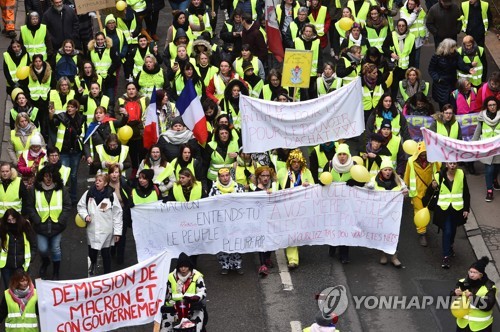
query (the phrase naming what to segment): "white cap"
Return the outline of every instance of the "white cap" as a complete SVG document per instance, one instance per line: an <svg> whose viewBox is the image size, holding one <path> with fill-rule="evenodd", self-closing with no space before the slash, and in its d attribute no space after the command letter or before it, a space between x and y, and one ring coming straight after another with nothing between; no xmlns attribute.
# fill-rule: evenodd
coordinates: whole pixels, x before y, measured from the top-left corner
<svg viewBox="0 0 500 332"><path fill-rule="evenodd" d="M40 134L36 133L34 133L30 140L30 146L42 146L42 140Z"/></svg>

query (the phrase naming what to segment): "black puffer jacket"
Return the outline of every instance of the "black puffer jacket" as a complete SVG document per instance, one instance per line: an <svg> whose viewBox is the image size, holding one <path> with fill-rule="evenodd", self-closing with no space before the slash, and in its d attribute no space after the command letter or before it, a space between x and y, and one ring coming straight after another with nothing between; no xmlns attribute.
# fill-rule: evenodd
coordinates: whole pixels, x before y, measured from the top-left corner
<svg viewBox="0 0 500 332"><path fill-rule="evenodd" d="M442 105L449 102L450 98L450 94L455 88L457 80L457 69L466 72L470 71L471 65L465 64L457 52L450 55L444 56L434 54L431 59L429 64L428 71L433 80L432 89L432 96L434 100Z"/></svg>

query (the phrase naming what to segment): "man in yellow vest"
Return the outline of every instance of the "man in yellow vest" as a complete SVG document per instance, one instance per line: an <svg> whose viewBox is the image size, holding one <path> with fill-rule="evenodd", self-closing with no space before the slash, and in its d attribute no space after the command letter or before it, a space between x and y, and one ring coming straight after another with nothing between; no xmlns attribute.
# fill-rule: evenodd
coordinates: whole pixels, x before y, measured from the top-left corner
<svg viewBox="0 0 500 332"><path fill-rule="evenodd" d="M487 65L488 65L484 48L478 45L472 36L468 35L463 38L463 45L457 49L457 52L460 56L465 64L468 65L470 64L474 70L473 73L457 70L457 74L459 78L464 78L468 80L474 87L478 88L487 80L486 76L488 69Z"/></svg>
<svg viewBox="0 0 500 332"><path fill-rule="evenodd" d="M477 44L483 47L485 46L485 36L489 26L489 22L493 22L492 17L491 11L489 9L489 5L488 1L478 0L470 0L461 2L462 20L462 31L471 36L476 40Z"/></svg>
<svg viewBox="0 0 500 332"><path fill-rule="evenodd" d="M8 208L13 208L25 214L26 209L28 208L27 199L29 197L27 189L15 169L7 162L0 163L0 219Z"/></svg>
<svg viewBox="0 0 500 332"><path fill-rule="evenodd" d="M461 296L465 295L470 301L470 309L467 315L462 318L457 318L456 322L457 326L457 331L493 331L493 309L496 303L496 297L497 289L493 281L490 280L485 272L485 269L489 262L489 258L484 256L480 259L471 265L468 271L467 277L459 280L453 291L455 296Z"/></svg>
<svg viewBox="0 0 500 332"><path fill-rule="evenodd" d="M419 69L421 47L428 41L429 33L425 25L425 21L426 13L420 4L420 0L408 0L405 6L400 9L400 17L407 21L409 30L415 37L415 67Z"/></svg>
<svg viewBox="0 0 500 332"><path fill-rule="evenodd" d="M45 24L41 24L41 19L38 12L30 12L26 25L21 26L20 35L20 40L21 44L25 46L30 58L35 54L42 54L44 61L51 57L53 52L53 48L49 34L47 32L47 28Z"/></svg>

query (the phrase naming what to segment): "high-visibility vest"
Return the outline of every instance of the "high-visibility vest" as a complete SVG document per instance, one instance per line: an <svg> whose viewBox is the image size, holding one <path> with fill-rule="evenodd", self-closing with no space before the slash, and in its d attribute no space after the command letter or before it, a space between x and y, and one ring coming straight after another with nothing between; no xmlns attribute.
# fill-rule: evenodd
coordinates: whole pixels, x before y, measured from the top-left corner
<svg viewBox="0 0 500 332"><path fill-rule="evenodd" d="M409 193L409 197L416 197L418 193L417 191L416 174L414 167L414 163L415 159L411 157L408 161L409 167L410 167L409 172L409 187L408 185ZM433 164L432 162L433 174L437 173L437 169L435 161Z"/></svg>
<svg viewBox="0 0 500 332"><path fill-rule="evenodd" d="M95 111L98 106L100 106L105 107L103 108L107 109L109 105L110 99L107 95L103 95L100 100L100 104L98 105L97 104L94 98L88 97L87 100L87 104L86 111L82 114L86 116L86 122L88 126L94 119Z"/></svg>
<svg viewBox="0 0 500 332"><path fill-rule="evenodd" d="M219 71L220 70L216 67L211 65L208 65L208 69L206 74L204 78L203 77L203 82L205 86L205 87L209 85L210 81ZM197 65L195 68L197 71L199 76L201 77L201 73L199 68Z"/></svg>
<svg viewBox="0 0 500 332"><path fill-rule="evenodd" d="M393 30L392 35L393 46L391 46L391 50L399 56L398 67L402 69L408 69L410 62L410 54L415 44L415 36L412 34L408 34L404 41L403 51L400 51L399 44L398 33Z"/></svg>
<svg viewBox="0 0 500 332"><path fill-rule="evenodd" d="M173 164L169 163L167 165L157 177L153 179L153 182L157 184L159 184L163 182L168 178L169 178L172 173L173 175L174 170L172 165ZM148 165L144 165L144 169L149 169L149 167Z"/></svg>
<svg viewBox="0 0 500 332"><path fill-rule="evenodd" d="M252 161L251 165L244 166L236 165L235 170L235 182L244 186L249 185L253 186L253 183L249 180L245 174L245 170L248 170L251 174L255 174L255 169L254 164Z"/></svg>
<svg viewBox="0 0 500 332"><path fill-rule="evenodd" d="M201 199L202 195L202 186L200 182L196 181L193 186L190 192L189 198L189 202ZM186 202L186 199L183 192L182 186L179 184L175 183L173 187L173 194L176 202Z"/></svg>
<svg viewBox="0 0 500 332"><path fill-rule="evenodd" d="M129 27L122 18L118 17L116 22L117 24L117 28L121 29L128 44L130 45L134 44L138 44L138 40L137 37L132 37L132 33L136 30L137 22L135 16L134 16L131 22Z"/></svg>
<svg viewBox="0 0 500 332"><path fill-rule="evenodd" d="M122 52L124 45L124 40L126 40L124 34L122 30L118 28L116 28L116 33L119 41L119 45L114 45L116 50L120 53ZM106 29L104 28L102 32L103 32L106 37ZM126 59L124 58L123 57L122 62L125 62Z"/></svg>
<svg viewBox="0 0 500 332"><path fill-rule="evenodd" d="M292 21L289 26L289 27L291 34L292 40L298 37L298 31L299 33L298 25L293 21Z"/></svg>
<svg viewBox="0 0 500 332"><path fill-rule="evenodd" d="M168 48L170 56L170 59L175 59L177 56L177 50L178 46L173 42L171 42L170 44L169 42ZM188 55L192 54L192 50L193 44L190 40L186 46L186 51ZM142 64L141 67L142 69Z"/></svg>
<svg viewBox="0 0 500 332"><path fill-rule="evenodd" d="M22 143L22 141L19 136L16 136L16 130L11 130L11 142L17 158L19 158L19 157L23 152L28 150L30 146L30 141L32 136L36 133L38 134L38 130L34 130L28 137L25 144Z"/></svg>
<svg viewBox="0 0 500 332"><path fill-rule="evenodd" d="M180 95L183 90L185 85L184 82L184 76L179 74L175 76L174 81L176 92L176 93L179 97ZM200 79L194 86L196 93L199 97L201 97L203 93L203 85Z"/></svg>
<svg viewBox="0 0 500 332"><path fill-rule="evenodd" d="M52 73L49 78L45 83L41 82L37 79L38 80L33 80L31 73L28 77L29 81L30 98L34 101L38 101L41 97L45 102L47 100L49 93L51 89L50 82L51 84L51 79Z"/></svg>
<svg viewBox="0 0 500 332"><path fill-rule="evenodd" d="M447 210L450 205L456 210L459 211L463 209L464 205L463 194L464 174L461 169L457 169L453 183L451 193L446 185L441 185L437 203L442 210ZM438 183L440 182L440 174L436 172L435 178Z"/></svg>
<svg viewBox="0 0 500 332"><path fill-rule="evenodd" d="M318 174L321 174L323 171L325 164L329 161L325 153L326 152L321 151L320 146L321 145L317 145L313 148L316 153L317 158L318 162Z"/></svg>
<svg viewBox="0 0 500 332"><path fill-rule="evenodd" d="M82 93L82 95L88 95L90 92L88 86L87 88L87 84L82 85L81 80L77 78L76 77L75 82L76 90L79 90L81 86L84 90ZM97 82L102 90L103 87L103 78L99 75L97 75Z"/></svg>
<svg viewBox="0 0 500 332"><path fill-rule="evenodd" d="M251 86L250 83L247 82L249 86L249 94L250 96L255 98L259 98L261 92L264 86L264 82L263 80L259 80L257 84L255 86Z"/></svg>
<svg viewBox="0 0 500 332"><path fill-rule="evenodd" d="M182 294L182 290L177 291L177 281L174 276L174 272L171 272L168 277L169 282L171 287L171 302L167 300L165 305L169 306L173 306L174 302L181 301L185 296L190 297L197 295L196 289L196 285L199 278L204 276L199 271L195 271L192 277L192 280L189 285L186 291Z"/></svg>
<svg viewBox="0 0 500 332"><path fill-rule="evenodd" d="M244 77L243 65L243 61L244 61L242 57L240 57L235 60L235 66L234 70L242 77ZM259 61L258 57L254 56L253 55L251 62L252 65L254 69L255 74L258 76L259 70Z"/></svg>
<svg viewBox="0 0 500 332"><path fill-rule="evenodd" d="M394 168L396 168L397 164L397 156L400 148L401 142L401 137L396 135L393 135L391 139L387 144L388 149L391 154L390 158L393 163Z"/></svg>
<svg viewBox="0 0 500 332"><path fill-rule="evenodd" d="M272 96L272 91L269 84L265 84L263 87L262 92L264 101L265 100L271 100Z"/></svg>
<svg viewBox="0 0 500 332"><path fill-rule="evenodd" d="M498 124L494 127L489 126L486 122L484 122L483 120L482 125L481 139L485 139L497 136L498 135L500 135L500 124Z"/></svg>
<svg viewBox="0 0 500 332"><path fill-rule="evenodd" d="M278 155L276 154L270 154L270 158L272 163L273 163L276 175L279 171L279 170L286 167L286 161L279 161L278 159Z"/></svg>
<svg viewBox="0 0 500 332"><path fill-rule="evenodd" d="M401 127L400 124L400 115L401 115L398 111L398 114L391 120L392 132L393 135L399 136ZM374 132L378 132L381 128L383 120L383 117L379 116L377 116L376 115Z"/></svg>
<svg viewBox="0 0 500 332"><path fill-rule="evenodd" d="M193 37L193 33L191 28L189 25L187 30L185 30L185 31L187 38L188 36L189 43L190 43L196 39L196 38ZM172 24L172 40L175 40L176 38L177 30ZM225 24L228 25L228 23ZM231 28L232 30L232 25Z"/></svg>
<svg viewBox="0 0 500 332"><path fill-rule="evenodd" d="M24 271L27 271L29 267L31 259L31 253L30 242L27 240L26 233L23 232L24 246L24 262L23 267ZM4 267L5 267L7 261L8 251L1 249L0 252L0 269ZM6 248L8 248L9 244L9 236L7 233L6 238Z"/></svg>
<svg viewBox="0 0 500 332"><path fill-rule="evenodd" d="M155 189L152 190L150 194L146 197L143 197L139 196L135 188L132 191L132 200L135 205L145 204L154 202L158 201L158 195Z"/></svg>
<svg viewBox="0 0 500 332"><path fill-rule="evenodd" d="M125 145L122 145L121 148L120 154L117 156L111 156L107 154L104 148L104 144L101 144L96 146L96 151L99 157L101 162L103 161L107 161L113 163L122 163L125 161L129 151L129 147ZM102 172L108 172L108 168L104 168ZM122 171L122 175L126 175L124 171Z"/></svg>
<svg viewBox="0 0 500 332"><path fill-rule="evenodd" d="M172 165L175 165L175 169L174 170L176 178L176 180L179 180L179 173L182 168L177 162L177 158L174 158L171 162ZM196 176L194 166L194 159L193 157L191 161L185 168L188 168L192 173L192 174Z"/></svg>
<svg viewBox="0 0 500 332"><path fill-rule="evenodd" d="M61 152L63 143L66 130L66 126L61 122L60 123L57 130L56 137L56 141L55 145ZM82 123L82 135L85 131L83 126L85 126ZM78 142L81 149L82 149L82 145L80 141Z"/></svg>
<svg viewBox="0 0 500 332"><path fill-rule="evenodd" d="M218 175L218 171L223 168L232 168L235 158L230 158L228 153L237 152L239 151L238 141L234 140L231 140L227 148L227 153L224 159L217 151L217 142L213 141L207 144L212 148L213 151L211 156L209 169L207 174L207 178L213 181L217 179Z"/></svg>
<svg viewBox="0 0 500 332"><path fill-rule="evenodd" d="M452 124L450 129L450 133L448 133L448 131L446 127L442 122L438 121L436 121L436 132L444 136L456 139L458 138L459 129L459 125L457 120Z"/></svg>
<svg viewBox="0 0 500 332"><path fill-rule="evenodd" d="M342 80L342 85L346 85L351 82L358 77L361 70L361 64L360 64L356 66L355 70L353 70L350 74L346 76L341 78ZM346 69L347 68L351 66L351 64L350 60L345 57L342 57L343 60L345 64Z"/></svg>
<svg viewBox="0 0 500 332"><path fill-rule="evenodd" d="M24 54L19 63L19 65L16 65L11 56L8 52L4 52L3 54L4 58L4 61L7 66L8 70L9 73L13 82L16 83L20 80L19 79L16 75L18 67L19 68L27 66L28 62L28 53ZM9 88L10 86L8 82L7 81L6 83Z"/></svg>
<svg viewBox="0 0 500 332"><path fill-rule="evenodd" d="M343 173L341 174L336 171L332 168L330 172L331 173L333 178L333 182L346 182L350 179L352 179L352 176L350 172Z"/></svg>
<svg viewBox="0 0 500 332"><path fill-rule="evenodd" d="M165 84L163 71L160 67L160 69L157 73L151 74L143 70L140 74L138 84L140 88L140 92L145 96L151 96L152 92L155 87L161 88Z"/></svg>
<svg viewBox="0 0 500 332"><path fill-rule="evenodd" d="M35 190L35 205L37 212L41 219L41 222L44 223L50 217L53 222L57 223L59 217L62 212L63 206L63 191L61 190L53 191L49 202L47 201L45 193L43 191Z"/></svg>
<svg viewBox="0 0 500 332"><path fill-rule="evenodd" d="M275 8L276 14L276 18L278 22L278 24L281 24L282 10L282 6L281 4L277 4ZM298 1L297 1L292 9L292 20L297 17L298 13L299 8L300 10L300 5ZM293 35L292 37L294 37Z"/></svg>
<svg viewBox="0 0 500 332"><path fill-rule="evenodd" d="M294 187L294 183L298 180L295 177L295 173L291 171L289 172L287 168L286 167L281 169L280 170L277 175L278 179L278 182L281 189L292 188ZM314 184L314 180L311 173L309 169L306 168L301 171L300 177L301 175L301 183L307 182L311 184ZM287 182L290 177L289 186L290 187L286 187Z"/></svg>
<svg viewBox="0 0 500 332"><path fill-rule="evenodd" d="M310 23L314 25L318 36L321 37L325 35L325 33L324 28L326 19L327 11L327 7L325 6L321 6L318 12L318 14L316 18L313 17L312 12L308 17Z"/></svg>
<svg viewBox="0 0 500 332"><path fill-rule="evenodd" d="M364 159L364 165L365 167L369 172L373 177L379 173L380 169L379 165L373 160L370 167L370 160L368 157L365 161ZM364 155L362 154L364 153L360 153L360 156Z"/></svg>
<svg viewBox="0 0 500 332"><path fill-rule="evenodd" d="M31 58L35 54L43 54L43 61L47 60L47 48L45 43L45 39L47 32L47 28L45 24L40 24L40 28L35 31L35 35L33 35L31 30L25 25L21 26L21 34L24 46L25 46L28 53Z"/></svg>
<svg viewBox="0 0 500 332"><path fill-rule="evenodd" d="M493 323L493 318L492 309L488 311L481 310L478 308L471 301L469 313L462 318L457 318L456 323L461 329L465 329L468 326L471 331L480 331L485 329ZM484 285L479 288L474 297L476 299L480 298L485 297L488 292L488 288ZM491 287L495 289L495 297L496 295L497 289L495 285ZM460 279L459 282L464 282L466 279ZM481 303L480 301L477 303Z"/></svg>
<svg viewBox="0 0 500 332"><path fill-rule="evenodd" d="M372 92L367 86L363 86L363 106L365 111L370 111L377 106L380 99L384 92L384 91L381 85L377 85Z"/></svg>
<svg viewBox="0 0 500 332"><path fill-rule="evenodd" d="M63 179L63 185L66 185L69 179L71 171L71 168L63 165L60 165L59 169L59 173L61 176L62 181ZM40 164L38 169L39 171L45 166L44 164Z"/></svg>
<svg viewBox="0 0 500 332"><path fill-rule="evenodd" d="M210 21L210 17L208 13L209 12L205 12L203 16L203 21L205 28L203 31L192 31L193 37L195 39L196 39L204 32L209 32L211 37L213 35L212 26L211 28ZM199 17L193 14L190 14L188 18L189 23L195 25L200 25L200 22Z"/></svg>
<svg viewBox="0 0 500 332"><path fill-rule="evenodd" d="M133 58L134 62L133 72L133 76L136 77L138 73L142 70L144 63L144 59L146 55L151 55L153 54L149 51L149 47L148 46L145 54L143 58L139 49L140 48L136 48L136 51Z"/></svg>
<svg viewBox="0 0 500 332"><path fill-rule="evenodd" d="M367 34L367 38L370 44L370 46L376 47L380 52L384 52L382 50L382 46L386 37L389 31L389 30L388 26L385 26L377 33L376 29L367 26L365 29L366 29Z"/></svg>
<svg viewBox="0 0 500 332"><path fill-rule="evenodd" d="M316 81L317 91L318 96L326 95L327 94L338 89L342 86L342 79L340 78L335 78L331 85L329 89L327 90L322 77L317 77Z"/></svg>
<svg viewBox="0 0 500 332"><path fill-rule="evenodd" d="M12 208L17 211L21 211L22 207L22 200L19 194L21 181L21 177L16 177L8 186L6 191L1 183L0 186L0 217L3 217L7 209Z"/></svg>
<svg viewBox="0 0 500 332"><path fill-rule="evenodd" d="M127 3L135 13L139 13L143 11L147 8L147 4L145 0L127 0Z"/></svg>
<svg viewBox="0 0 500 332"><path fill-rule="evenodd" d="M62 113L66 111L67 103L70 100L75 99L75 92L74 90L70 90L67 96L65 105L64 103L63 105L60 97L59 94L60 93L56 90L50 90L49 97L49 101L51 101L54 103L54 107L55 113L56 114Z"/></svg>
<svg viewBox="0 0 500 332"><path fill-rule="evenodd" d="M403 81L399 81L399 91L401 94L405 102L406 101L410 98L403 85ZM430 85L429 82L425 82L425 86L424 91L421 91L427 96L428 94Z"/></svg>
<svg viewBox="0 0 500 332"><path fill-rule="evenodd" d="M94 148L92 136L89 138L90 150L90 154L93 160L94 158ZM110 129L110 133L116 134L116 130L114 126L114 122L112 121L108 121Z"/></svg>
<svg viewBox="0 0 500 332"><path fill-rule="evenodd" d="M7 318L5 320L5 332L38 332L39 330L37 317L36 312L36 307L38 298L36 289L34 289L32 296L26 304L23 312L21 312L19 305L16 301L14 301L8 289L4 292L5 300L7 304L8 312Z"/></svg>
<svg viewBox="0 0 500 332"><path fill-rule="evenodd" d="M111 52L110 48L106 48L103 52L100 58L99 54L94 50L90 51L90 59L94 65L96 73L99 75L104 79L106 79L108 74L107 72L113 62L110 53Z"/></svg>
<svg viewBox="0 0 500 332"><path fill-rule="evenodd" d="M356 13L355 5L353 0L349 0L347 4L347 5L351 10L352 14L355 18L356 22L362 23L364 25L369 12L369 8L373 5L377 5L374 1L368 0L370 1L364 1L364 2L359 11L359 12Z"/></svg>
<svg viewBox="0 0 500 332"><path fill-rule="evenodd" d="M483 22L485 28L485 32L489 31L488 30L489 25L488 16L489 3L485 1L480 1L481 10L481 14ZM468 24L469 13L470 5L469 1L465 1L461 3L463 14L464 12L462 23L462 31L465 32Z"/></svg>
<svg viewBox="0 0 500 332"><path fill-rule="evenodd" d="M226 87L226 85L222 79L220 78L220 74L218 74L213 77L215 90L214 95L218 100L221 100L224 96L224 91ZM237 74L236 73L233 79L239 79L239 75Z"/></svg>
<svg viewBox="0 0 500 332"><path fill-rule="evenodd" d="M257 0L251 0L252 20L257 20L257 10L256 12L257 6ZM239 0L233 0L233 9L236 9L238 4Z"/></svg>
<svg viewBox="0 0 500 332"><path fill-rule="evenodd" d="M474 67L476 73L472 74L468 72L463 72L457 69L457 76L468 79L473 86L477 86L481 85L482 81L482 76L484 68L482 63L481 58L484 52L484 48L478 45L478 53L477 51L473 58L471 61L470 57L464 54L462 47L458 48L457 51L461 56L465 64L470 64L474 62L478 63L476 67Z"/></svg>
<svg viewBox="0 0 500 332"><path fill-rule="evenodd" d="M229 101L224 98L224 110L220 113L229 115L231 121L235 129L240 130L241 130L241 122L240 113L236 113L236 112L233 107L233 106Z"/></svg>
<svg viewBox="0 0 500 332"><path fill-rule="evenodd" d="M411 33L417 38L422 38L426 37L427 31L425 24L425 18L426 14L424 10L420 10L419 14L413 23L409 28L410 33ZM411 13L409 13L407 7L403 6L400 10L404 13L406 17L410 17Z"/></svg>
<svg viewBox="0 0 500 332"><path fill-rule="evenodd" d="M29 160L28 158L29 150L27 150L22 153L22 156L26 162L27 166L28 167L32 167L34 163L34 160ZM47 160L47 154L40 159L39 165L40 164L44 164Z"/></svg>
<svg viewBox="0 0 500 332"><path fill-rule="evenodd" d="M310 76L312 77L317 75L317 70L319 53L320 45L320 41L319 39L315 39L312 43L311 45L311 49L309 49L313 51L313 57ZM294 39L295 49L300 50L306 50L303 40L298 37Z"/></svg>

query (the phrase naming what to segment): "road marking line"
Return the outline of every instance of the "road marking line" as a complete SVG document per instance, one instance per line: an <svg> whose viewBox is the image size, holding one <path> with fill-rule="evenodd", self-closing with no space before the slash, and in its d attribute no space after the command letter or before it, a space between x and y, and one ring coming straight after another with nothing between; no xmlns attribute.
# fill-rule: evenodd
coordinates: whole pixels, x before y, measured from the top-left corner
<svg viewBox="0 0 500 332"><path fill-rule="evenodd" d="M276 251L276 257L278 265L280 277L283 285L283 290L288 291L290 291L294 289L290 273L288 268L284 250L282 249Z"/></svg>
<svg viewBox="0 0 500 332"><path fill-rule="evenodd" d="M290 323L291 327L291 331L294 332L301 332L302 330L301 322L299 321L291 321Z"/></svg>

